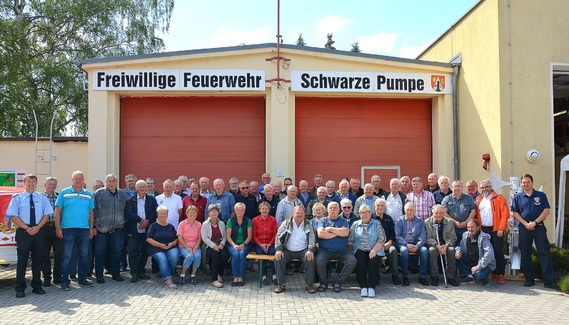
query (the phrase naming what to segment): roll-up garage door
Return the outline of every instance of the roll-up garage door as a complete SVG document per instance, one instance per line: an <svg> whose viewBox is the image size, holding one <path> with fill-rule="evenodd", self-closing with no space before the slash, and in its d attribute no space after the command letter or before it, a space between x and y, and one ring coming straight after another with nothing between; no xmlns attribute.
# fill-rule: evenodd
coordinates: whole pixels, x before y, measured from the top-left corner
<svg viewBox="0 0 569 325"><path fill-rule="evenodd" d="M394 168L400 167L401 175L426 177L432 170L431 113L431 99L368 99L346 98L300 98L296 98L296 151L295 162L296 182L304 178L311 183L315 173L321 173L325 181L331 179L337 182L343 177L360 177L365 166L377 170L382 179L382 187L388 189L389 177L394 176ZM362 180L362 184L369 182L366 171L366 179ZM381 169L389 171L382 176Z"/></svg>
<svg viewBox="0 0 569 325"><path fill-rule="evenodd" d="M265 168L265 99L260 97L121 97L120 162L121 178L130 173L134 173L139 179L150 177L156 178L157 187L161 188L163 180L170 178L174 179L183 174L188 176L209 177L211 182L216 178L223 178L226 183L226 189L229 189L228 180L234 176L243 179L259 179Z"/></svg>

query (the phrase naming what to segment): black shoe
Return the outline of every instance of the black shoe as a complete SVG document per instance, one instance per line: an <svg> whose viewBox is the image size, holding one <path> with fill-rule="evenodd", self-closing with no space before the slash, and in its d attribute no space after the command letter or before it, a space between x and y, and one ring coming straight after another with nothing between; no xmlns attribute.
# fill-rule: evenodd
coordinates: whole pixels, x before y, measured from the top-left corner
<svg viewBox="0 0 569 325"><path fill-rule="evenodd" d="M267 277L265 276L263 276L262 281L263 285L269 285L269 281Z"/></svg>
<svg viewBox="0 0 569 325"><path fill-rule="evenodd" d="M429 284L426 278L419 278L419 281L418 281L421 285L428 286Z"/></svg>
<svg viewBox="0 0 569 325"><path fill-rule="evenodd" d="M439 284L439 278L437 277L432 277L431 280L431 285L434 286L438 286Z"/></svg>
<svg viewBox="0 0 569 325"><path fill-rule="evenodd" d="M134 274L135 275L132 275L130 282L131 283L135 283L137 282L139 278L138 275Z"/></svg>
<svg viewBox="0 0 569 325"><path fill-rule="evenodd" d="M64 291L68 291L70 290L69 283L62 283L61 288Z"/></svg>
<svg viewBox="0 0 569 325"><path fill-rule="evenodd" d="M405 286L410 286L409 278L407 277L403 277L402 285Z"/></svg>
<svg viewBox="0 0 569 325"><path fill-rule="evenodd" d="M124 281L124 278L119 274L115 275L113 275L112 278L113 280L117 281L121 282L119 281Z"/></svg>
<svg viewBox="0 0 569 325"><path fill-rule="evenodd" d="M150 278L149 276L144 273L139 273L138 276L139 279L143 279L145 280Z"/></svg>
<svg viewBox="0 0 569 325"><path fill-rule="evenodd" d="M17 291L16 294L16 298L21 298L25 297L25 292L23 291Z"/></svg>
<svg viewBox="0 0 569 325"><path fill-rule="evenodd" d="M272 281L273 285L277 285L278 283L277 278L276 277L272 279Z"/></svg>
<svg viewBox="0 0 569 325"><path fill-rule="evenodd" d="M401 281L398 275L393 275L392 277L392 281L393 285L401 285Z"/></svg>
<svg viewBox="0 0 569 325"><path fill-rule="evenodd" d="M43 285L44 287L48 287L51 286L51 280L49 279L44 279Z"/></svg>
<svg viewBox="0 0 569 325"><path fill-rule="evenodd" d="M549 289L560 290L559 286L557 284L553 283L546 283L548 284L544 284L544 287Z"/></svg>
<svg viewBox="0 0 569 325"><path fill-rule="evenodd" d="M238 281L238 286L240 287L244 286L244 281Z"/></svg>
<svg viewBox="0 0 569 325"><path fill-rule="evenodd" d="M197 279L195 275L191 275L190 278L190 284L195 285L197 284Z"/></svg>
<svg viewBox="0 0 569 325"><path fill-rule="evenodd" d="M452 278L448 280L448 283L452 286L458 286L461 284L454 278Z"/></svg>
<svg viewBox="0 0 569 325"><path fill-rule="evenodd" d="M530 287L535 285L535 281L525 281L524 284L525 287Z"/></svg>
<svg viewBox="0 0 569 325"><path fill-rule="evenodd" d="M32 291L33 293L41 295L46 293L41 287L39 288L34 288Z"/></svg>
<svg viewBox="0 0 569 325"><path fill-rule="evenodd" d="M93 283L90 281L86 279L82 281L79 281L79 285L82 286L93 286Z"/></svg>
<svg viewBox="0 0 569 325"><path fill-rule="evenodd" d="M320 285L317 290L319 292L325 292L328 288L329 287L325 284L320 284Z"/></svg>
<svg viewBox="0 0 569 325"><path fill-rule="evenodd" d="M70 277L69 277L71 281L77 281L78 280L76 275L70 275Z"/></svg>
<svg viewBox="0 0 569 325"><path fill-rule="evenodd" d="M96 279L96 283L100 284L104 284L105 283L105 279L102 277L97 277Z"/></svg>
<svg viewBox="0 0 569 325"><path fill-rule="evenodd" d="M234 280L231 284L232 287L238 287L239 286L239 282L235 281Z"/></svg>

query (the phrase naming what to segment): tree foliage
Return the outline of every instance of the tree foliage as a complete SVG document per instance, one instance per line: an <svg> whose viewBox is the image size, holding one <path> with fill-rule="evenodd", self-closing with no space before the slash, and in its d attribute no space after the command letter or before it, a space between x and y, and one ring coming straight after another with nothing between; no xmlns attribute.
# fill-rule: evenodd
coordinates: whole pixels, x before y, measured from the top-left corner
<svg viewBox="0 0 569 325"><path fill-rule="evenodd" d="M0 137L32 136L36 133L32 109L37 113L40 137L49 135L50 124L54 111L57 117L54 127L54 135L61 135L67 128L74 135L87 135L87 114L88 93L85 89L86 75L74 62L91 58L151 53L163 50L163 41L154 34L156 30L167 31L175 0L0 0L0 94L0 118L3 123L0 128Z"/></svg>
<svg viewBox="0 0 569 325"><path fill-rule="evenodd" d="M302 32L301 35L300 33L296 42L296 45L301 46L306 46L306 43L303 37L303 36Z"/></svg>
<svg viewBox="0 0 569 325"><path fill-rule="evenodd" d="M350 51L353 52L361 53L360 52L362 51L359 45L359 43L360 42L356 41L351 45L351 47Z"/></svg>
<svg viewBox="0 0 569 325"><path fill-rule="evenodd" d="M336 50L336 48L332 45L336 42L332 40L333 34L334 33L328 33L327 36L327 41L325 45L325 48L333 50Z"/></svg>

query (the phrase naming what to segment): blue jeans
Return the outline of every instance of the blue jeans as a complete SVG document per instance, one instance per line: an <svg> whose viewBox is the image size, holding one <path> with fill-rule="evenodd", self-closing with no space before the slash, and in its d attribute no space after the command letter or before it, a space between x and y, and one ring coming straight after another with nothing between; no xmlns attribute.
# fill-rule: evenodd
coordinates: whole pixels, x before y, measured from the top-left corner
<svg viewBox="0 0 569 325"><path fill-rule="evenodd" d="M419 278L426 278L427 274L427 271L429 263L429 259L428 248L424 247L419 248L418 254L419 260ZM405 246L400 246L400 264L402 275L404 278L409 276L409 249Z"/></svg>
<svg viewBox="0 0 569 325"><path fill-rule="evenodd" d="M471 268L469 258L465 253L461 258L456 261L457 268L460 275L464 277L465 277L471 274ZM462 238L463 234L467 231L466 227L461 229L455 229L455 230L457 237L457 242L455 247L460 247L460 242Z"/></svg>
<svg viewBox="0 0 569 325"><path fill-rule="evenodd" d="M254 249L256 253L256 254L263 255L265 254L263 249L260 246L254 245ZM270 261L269 263L271 267L272 273L272 275L276 275L276 271L274 263L274 261ZM275 249L274 245L269 247L268 254L266 255L274 255L275 253ZM260 270L260 272L265 272L265 270ZM265 265L265 267L268 267L268 265Z"/></svg>
<svg viewBox="0 0 569 325"><path fill-rule="evenodd" d="M88 269L89 232L89 229L77 228L68 228L63 230L63 237L62 241L63 249L62 274L62 283L69 284L69 277L73 252L75 244L78 258L78 278L80 282L85 281Z"/></svg>
<svg viewBox="0 0 569 325"><path fill-rule="evenodd" d="M490 277L490 274L492 271L488 265L486 268L480 269L473 274L475 275L473 275L476 280L483 281L489 281Z"/></svg>
<svg viewBox="0 0 569 325"><path fill-rule="evenodd" d="M236 278L244 278L245 276L247 261L246 257L249 251L250 247L248 244L242 251L238 251L231 246L228 246L228 250L233 259L231 261L233 277Z"/></svg>
<svg viewBox="0 0 569 325"><path fill-rule="evenodd" d="M193 269L197 269L201 266L202 252L200 247L194 255L190 252L184 247L183 246L180 250L180 255L185 258L184 259L182 266L186 269L190 269L193 263Z"/></svg>
<svg viewBox="0 0 569 325"><path fill-rule="evenodd" d="M88 251L87 268L87 273L93 272L94 264L94 252L93 254L94 239L89 239ZM72 254L70 270L70 275L77 275L78 254L77 253L76 247L75 244L73 250Z"/></svg>
<svg viewBox="0 0 569 325"><path fill-rule="evenodd" d="M94 237L95 243L95 273L96 277L103 277L103 272L106 262L107 251L110 250L110 268L112 276L120 275L120 258L123 247L124 228L120 228L111 233L99 233Z"/></svg>
<svg viewBox="0 0 569 325"><path fill-rule="evenodd" d="M163 281L165 281L172 278L175 273L176 266L179 260L179 251L177 247L174 247L169 249L154 253L152 256L157 262L159 266L161 276Z"/></svg>

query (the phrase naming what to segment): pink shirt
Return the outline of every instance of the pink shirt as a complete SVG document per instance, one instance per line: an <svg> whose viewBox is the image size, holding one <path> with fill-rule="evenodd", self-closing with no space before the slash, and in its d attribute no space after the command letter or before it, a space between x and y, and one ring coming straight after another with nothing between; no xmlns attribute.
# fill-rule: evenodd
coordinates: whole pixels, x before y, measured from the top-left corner
<svg viewBox="0 0 569 325"><path fill-rule="evenodd" d="M183 220L179 225L177 234L178 236L182 235L182 237L188 246L192 248L196 246L197 242L201 235L201 223L195 220L192 226L187 220ZM181 244L179 244L179 248L182 248L184 246Z"/></svg>

